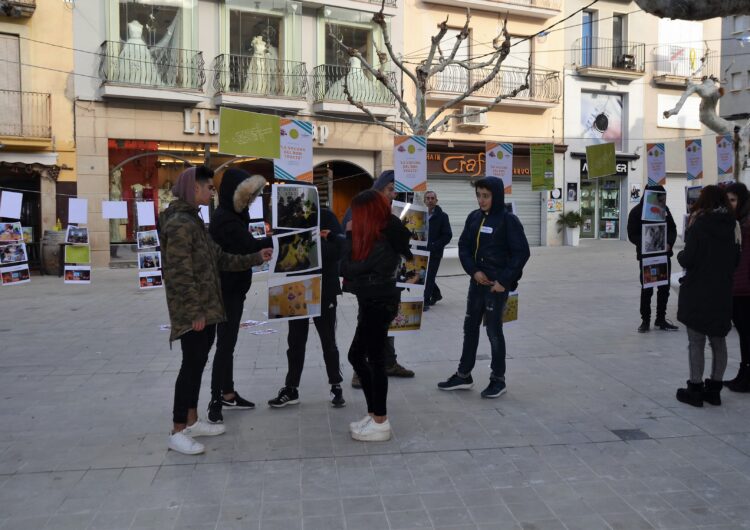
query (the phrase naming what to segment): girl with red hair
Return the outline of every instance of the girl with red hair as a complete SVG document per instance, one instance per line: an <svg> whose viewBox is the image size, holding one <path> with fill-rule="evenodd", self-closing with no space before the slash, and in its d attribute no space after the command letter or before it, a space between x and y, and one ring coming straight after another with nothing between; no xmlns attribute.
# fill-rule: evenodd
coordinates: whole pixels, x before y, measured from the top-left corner
<svg viewBox="0 0 750 530"><path fill-rule="evenodd" d="M352 439L363 441L388 441L392 436L386 408L388 381L385 368L384 347L390 323L397 314L401 289L396 286L396 279L402 256L408 258L412 257L409 245L410 234L397 217L391 214L389 202L380 192L371 189L359 193L351 203L352 219L347 226L347 241L341 264L341 273L345 280L345 289L357 296L359 308L357 328L349 351L348 358L360 380L369 412L362 420L350 424Z"/></svg>

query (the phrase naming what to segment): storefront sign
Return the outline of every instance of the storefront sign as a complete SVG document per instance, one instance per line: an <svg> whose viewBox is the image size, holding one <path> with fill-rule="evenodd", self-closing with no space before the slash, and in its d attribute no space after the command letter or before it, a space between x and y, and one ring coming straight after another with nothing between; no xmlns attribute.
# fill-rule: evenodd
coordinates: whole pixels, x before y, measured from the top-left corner
<svg viewBox="0 0 750 530"><path fill-rule="evenodd" d="M666 164L665 147L664 143L657 143L653 144L646 144L647 156L647 162L648 186L663 185L666 183Z"/></svg>
<svg viewBox="0 0 750 530"><path fill-rule="evenodd" d="M485 170L485 152L473 153L458 153L436 152L427 152L427 170L429 175L442 176L482 177L486 175ZM513 155L512 176L530 176L530 170L529 157Z"/></svg>
<svg viewBox="0 0 750 530"><path fill-rule="evenodd" d="M685 144L686 164L687 180L695 180L703 178L702 139L696 139L694 140L686 140Z"/></svg>
<svg viewBox="0 0 750 530"><path fill-rule="evenodd" d="M229 154L237 156L247 156L276 159L280 157L280 118L277 116L237 110L223 107L220 110L220 121L219 152L223 154Z"/></svg>
<svg viewBox="0 0 750 530"><path fill-rule="evenodd" d="M199 109L196 113L192 108L186 108L183 112L183 133L186 134L215 135L219 134L219 118L215 116L213 117L207 117L207 110L203 109ZM196 123L194 120L194 114L197 113L197 130L196 127Z"/></svg>
<svg viewBox="0 0 750 530"><path fill-rule="evenodd" d="M734 144L731 133L726 135L716 136L717 156L718 182L723 182L734 179Z"/></svg>
<svg viewBox="0 0 750 530"><path fill-rule="evenodd" d="M552 190L554 186L554 144L532 144L530 147L531 169L531 177L532 191Z"/></svg>
<svg viewBox="0 0 750 530"><path fill-rule="evenodd" d="M313 126L311 122L283 118L280 122L280 157L274 160L274 178L281 180L295 180L313 183Z"/></svg>
<svg viewBox="0 0 750 530"><path fill-rule="evenodd" d="M615 167L616 170L615 175L618 176L628 176L628 162L625 160L617 160ZM585 158L580 161L580 168L581 176L584 180L590 178L588 172L588 164Z"/></svg>
<svg viewBox="0 0 750 530"><path fill-rule="evenodd" d="M394 136L394 154L395 188L397 192L427 191L427 139L422 136Z"/></svg>
<svg viewBox="0 0 750 530"><path fill-rule="evenodd" d="M513 143L504 143L486 142L486 176L498 178L502 179L506 196L512 193L513 149Z"/></svg>

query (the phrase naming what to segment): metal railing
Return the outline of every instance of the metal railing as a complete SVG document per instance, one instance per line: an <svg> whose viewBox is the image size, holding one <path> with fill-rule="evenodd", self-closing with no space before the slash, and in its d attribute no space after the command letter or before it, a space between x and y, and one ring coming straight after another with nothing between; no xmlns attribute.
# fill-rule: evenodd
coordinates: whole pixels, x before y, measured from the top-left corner
<svg viewBox="0 0 750 530"><path fill-rule="evenodd" d="M174 48L150 47L146 45L113 41L105 41L101 46L100 75L103 81L137 86L194 89L202 89L205 82L204 62L202 52L198 51Z"/></svg>
<svg viewBox="0 0 750 530"><path fill-rule="evenodd" d="M500 3L511 4L517 6L525 6L539 8L551 9L560 11L562 8L562 0L493 0Z"/></svg>
<svg viewBox="0 0 750 530"><path fill-rule="evenodd" d="M348 101L344 89L345 78L348 74L346 81L350 93L355 100L368 104L383 105L392 105L396 102L392 94L367 70L347 66L327 65L320 65L313 69L314 94L314 101L337 101L344 102ZM386 73L393 86L397 86L395 72Z"/></svg>
<svg viewBox="0 0 750 530"><path fill-rule="evenodd" d="M0 15L12 17L28 17L32 16L36 8L36 0L7 0L3 1L0 1Z"/></svg>
<svg viewBox="0 0 750 530"><path fill-rule="evenodd" d="M484 69L468 70L458 65L450 65L442 72L430 78L428 82L428 90L453 94L459 94L469 90L473 84L485 78L491 73L492 69L488 68ZM558 102L561 95L561 83L559 71L532 69L529 79L530 88L517 94L514 99L545 102ZM499 94L507 95L524 83L527 69L518 67L503 67L491 81L475 92L474 96L490 98L496 98Z"/></svg>
<svg viewBox="0 0 750 530"><path fill-rule="evenodd" d="M701 57L706 53L703 48L689 48L672 45L662 45L654 48L653 52L654 56L654 75L669 75L681 77L692 77L693 73L701 66ZM697 76L719 75L719 54L709 52L706 58L706 63Z"/></svg>
<svg viewBox="0 0 750 530"><path fill-rule="evenodd" d="M0 113L0 136L51 138L50 101L50 94L46 93L25 92L8 90L0 90L0 109L4 109Z"/></svg>
<svg viewBox="0 0 750 530"><path fill-rule="evenodd" d="M645 44L612 39L583 37L576 40L572 47L572 62L579 67L591 67L616 70L627 70L641 73L645 72Z"/></svg>
<svg viewBox="0 0 750 530"><path fill-rule="evenodd" d="M385 0L385 6L390 7L397 7L397 0ZM358 0L367 3L380 5L382 2L382 0Z"/></svg>
<svg viewBox="0 0 750 530"><path fill-rule="evenodd" d="M236 93L267 96L273 96L306 99L308 86L306 64L302 62L286 61L240 55L223 54L214 58L214 87L217 93Z"/></svg>

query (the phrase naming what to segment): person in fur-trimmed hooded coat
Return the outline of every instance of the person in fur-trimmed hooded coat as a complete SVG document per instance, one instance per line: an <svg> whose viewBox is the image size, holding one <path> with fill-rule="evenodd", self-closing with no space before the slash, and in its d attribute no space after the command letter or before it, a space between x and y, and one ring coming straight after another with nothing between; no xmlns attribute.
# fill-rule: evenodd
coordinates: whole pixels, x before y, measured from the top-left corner
<svg viewBox="0 0 750 530"><path fill-rule="evenodd" d="M221 288L227 319L224 323L218 324L216 350L213 364L211 385L212 397L209 406L208 420L214 423L223 422L222 408L249 409L254 408L254 404L240 397L235 391L233 377L233 357L246 295L252 283L252 269L240 272L221 272ZM224 173L219 192L219 205L212 217L209 227L210 234L225 252L236 254L251 254L273 246L270 238L257 240L249 232L249 206L263 191L267 179L259 175L251 176L243 170L232 168Z"/></svg>

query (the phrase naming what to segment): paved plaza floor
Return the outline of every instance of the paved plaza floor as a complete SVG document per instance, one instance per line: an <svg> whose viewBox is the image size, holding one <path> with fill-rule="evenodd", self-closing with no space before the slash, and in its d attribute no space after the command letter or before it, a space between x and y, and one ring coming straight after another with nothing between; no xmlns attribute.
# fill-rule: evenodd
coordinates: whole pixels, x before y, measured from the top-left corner
<svg viewBox="0 0 750 530"><path fill-rule="evenodd" d="M241 329L235 366L238 391L259 405L255 411L225 412L227 434L203 439L207 453L196 458L166 451L174 383L180 362L179 344L169 350L168 333L158 328L168 322L163 290L138 291L136 270L95 270L91 287L63 285L62 279L36 276L29 285L0 288L0 529L281 529L286 530L453 529L750 529L750 396L723 392L724 406L696 409L675 401L675 390L688 376L686 332L637 334L639 287L633 246L622 242L584 242L580 248L535 248L520 287L520 320L505 327L508 346L508 393L497 400L482 400L478 394L489 378L489 347L483 333L472 392L440 392L435 384L455 371L460 352L467 277L439 278L445 299L426 315L422 332L396 341L400 362L417 372L414 380L390 380L389 411L395 437L389 442L367 444L350 440L347 424L365 413L363 395L345 385L346 408L331 409L318 339L312 332L298 406L271 410L265 404L282 386L285 373L286 324L270 325L279 333L257 336ZM338 334L346 383L353 373L345 358L355 323L355 301L348 295L339 304ZM245 319L263 319L265 282L256 281L245 309ZM729 337L731 377L737 370L738 342L734 331ZM205 414L211 365L204 376L200 413ZM669 315L673 320L677 301L673 290Z"/></svg>

